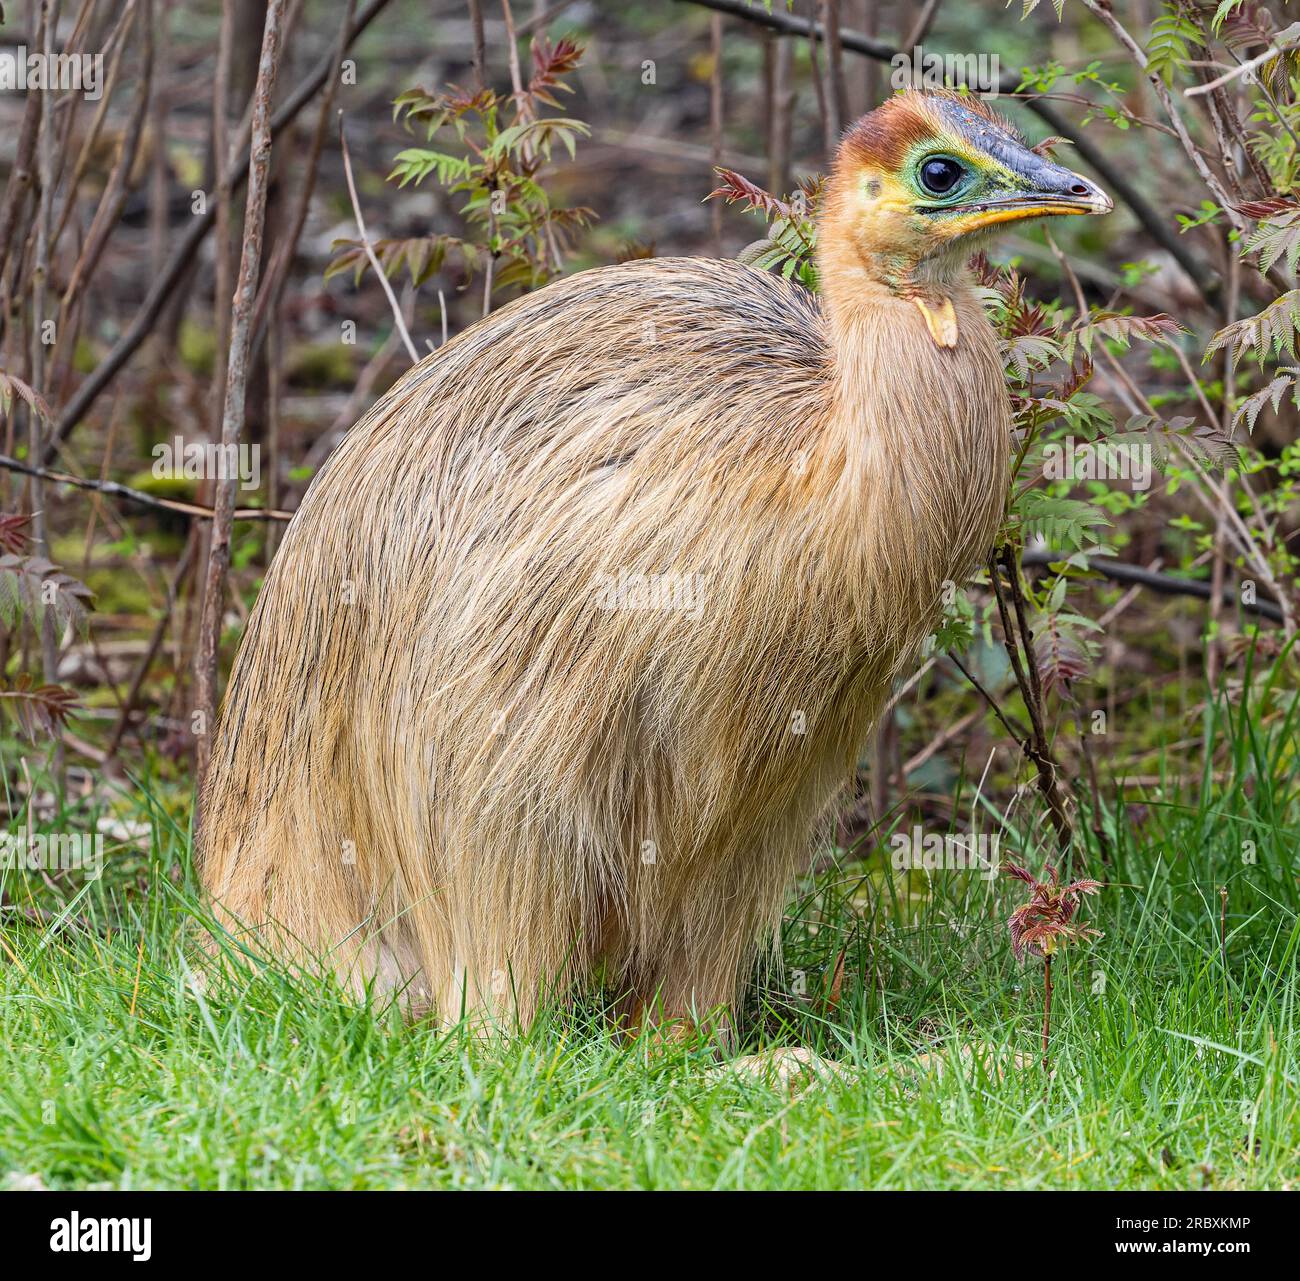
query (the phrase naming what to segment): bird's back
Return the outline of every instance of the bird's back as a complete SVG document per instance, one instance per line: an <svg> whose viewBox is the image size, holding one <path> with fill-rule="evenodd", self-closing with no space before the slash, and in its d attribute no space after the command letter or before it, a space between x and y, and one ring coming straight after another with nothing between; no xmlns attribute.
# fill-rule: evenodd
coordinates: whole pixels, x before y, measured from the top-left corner
<svg viewBox="0 0 1300 1281"><path fill-rule="evenodd" d="M466 331L401 378L331 459L303 506L307 515L331 493L348 503L360 484L382 502L387 494L438 486L436 507L442 530L475 496L511 488L504 516L524 497L553 502L558 491L609 477L615 470L643 481L686 466L702 479L716 461L740 465L755 457L791 456L800 432L826 411L830 389L830 359L823 319L810 293L778 277L729 261L678 258L636 261L579 273L524 297Z"/></svg>

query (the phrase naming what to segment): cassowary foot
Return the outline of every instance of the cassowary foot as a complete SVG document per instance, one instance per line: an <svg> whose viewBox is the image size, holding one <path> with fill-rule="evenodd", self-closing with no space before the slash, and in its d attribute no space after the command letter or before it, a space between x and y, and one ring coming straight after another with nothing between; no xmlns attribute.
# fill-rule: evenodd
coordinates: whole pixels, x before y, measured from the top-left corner
<svg viewBox="0 0 1300 1281"><path fill-rule="evenodd" d="M851 1080L855 1071L848 1065L823 1057L807 1047L779 1047L740 1057L710 1070L710 1075L714 1080L730 1075L756 1080L768 1085L783 1088L795 1095L813 1084L824 1084L834 1080Z"/></svg>

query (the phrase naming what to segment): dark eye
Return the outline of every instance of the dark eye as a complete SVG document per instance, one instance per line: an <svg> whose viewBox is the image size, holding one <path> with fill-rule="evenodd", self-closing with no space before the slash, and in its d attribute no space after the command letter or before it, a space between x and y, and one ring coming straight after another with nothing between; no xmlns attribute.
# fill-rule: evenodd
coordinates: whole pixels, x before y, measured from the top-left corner
<svg viewBox="0 0 1300 1281"><path fill-rule="evenodd" d="M955 161L945 157L934 157L925 161L920 167L920 180L925 189L934 195L944 195L953 190L963 177L965 172L962 166Z"/></svg>

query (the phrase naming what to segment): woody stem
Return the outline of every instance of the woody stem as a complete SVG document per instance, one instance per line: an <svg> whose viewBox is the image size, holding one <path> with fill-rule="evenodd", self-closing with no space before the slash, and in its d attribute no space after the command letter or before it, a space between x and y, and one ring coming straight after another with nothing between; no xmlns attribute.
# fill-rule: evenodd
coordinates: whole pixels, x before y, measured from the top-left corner
<svg viewBox="0 0 1300 1281"><path fill-rule="evenodd" d="M1048 1071L1049 1060L1050 1021L1052 997L1052 979L1051 975L1052 959L1050 955L1044 957L1044 1010L1042 1030L1042 1067L1045 1073Z"/></svg>

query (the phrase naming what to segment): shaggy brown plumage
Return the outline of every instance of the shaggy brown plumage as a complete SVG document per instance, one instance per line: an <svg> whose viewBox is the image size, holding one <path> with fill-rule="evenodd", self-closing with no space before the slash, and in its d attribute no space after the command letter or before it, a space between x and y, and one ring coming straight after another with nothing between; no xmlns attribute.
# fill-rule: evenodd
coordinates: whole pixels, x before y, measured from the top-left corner
<svg viewBox="0 0 1300 1281"><path fill-rule="evenodd" d="M1003 503L1010 414L996 340L954 254L916 265L928 291L942 290L956 317L955 346L938 346L914 300L882 282L859 250L863 167L854 141L840 155L821 230L822 304L782 279L730 262L666 258L586 271L516 301L422 360L352 431L312 485L271 567L234 667L203 807L202 875L231 929L256 928L291 957L320 956L354 982L370 976L443 1014L515 1010L526 1020L542 997L603 970L609 984L684 1016L731 1005L756 951L774 938L786 893L893 683L935 621L944 580L961 581L990 543Z"/></svg>

